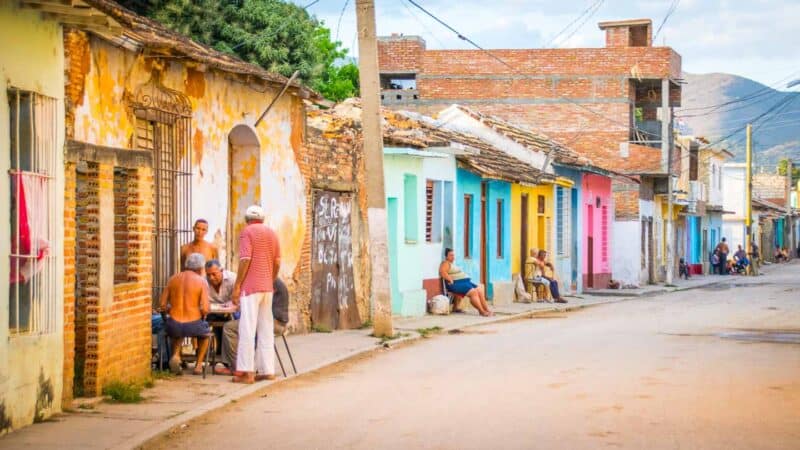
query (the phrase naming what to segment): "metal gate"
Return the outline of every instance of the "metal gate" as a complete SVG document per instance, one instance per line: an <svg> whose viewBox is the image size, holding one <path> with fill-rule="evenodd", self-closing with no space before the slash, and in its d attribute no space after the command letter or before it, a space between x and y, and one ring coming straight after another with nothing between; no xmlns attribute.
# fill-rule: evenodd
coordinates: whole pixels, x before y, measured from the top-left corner
<svg viewBox="0 0 800 450"><path fill-rule="evenodd" d="M190 241L192 237L191 224L191 163L190 139L191 125L191 105L188 98L180 92L167 88L162 84L160 72L154 71L150 80L137 89L132 107L136 120L136 148L153 151L153 165L154 187L153 191L154 221L152 264L152 296L155 304L171 275L180 270L179 263L180 246Z"/></svg>
<svg viewBox="0 0 800 450"><path fill-rule="evenodd" d="M314 192L314 217L312 243L312 296L311 313L314 326L327 328L331 330L354 328L362 324L355 300L353 265L351 214L352 208L351 194L319 190Z"/></svg>

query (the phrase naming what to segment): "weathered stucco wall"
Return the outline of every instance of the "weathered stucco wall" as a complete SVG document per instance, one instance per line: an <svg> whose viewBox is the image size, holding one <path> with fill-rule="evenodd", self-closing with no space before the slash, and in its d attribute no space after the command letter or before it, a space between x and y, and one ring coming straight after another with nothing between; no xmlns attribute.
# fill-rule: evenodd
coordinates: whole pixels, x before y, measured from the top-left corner
<svg viewBox="0 0 800 450"><path fill-rule="evenodd" d="M63 119L64 107L62 31L57 22L42 20L38 12L18 10L11 1L0 4L0 40L4 49L0 52L0 133L0 208L3 224L0 228L0 274L9 274L10 230L8 225L10 190L8 171L10 167L10 135L8 128L10 117L7 89L11 87L35 92L56 99L57 109L55 126L57 133L56 150L63 147L64 134ZM45 418L60 410L62 393L63 323L59 317L55 326L55 334L9 336L9 276L0 276L0 335L0 434ZM56 281L55 292L63 292L62 274L64 269L61 238L51 243L51 251L56 257ZM63 202L59 201L49 213L56 237L64 233L60 218L63 214ZM56 159L55 192L63 192L63 153L59 151L53 155ZM61 311L64 307L61 295L57 295L55 302L56 311Z"/></svg>
<svg viewBox="0 0 800 450"><path fill-rule="evenodd" d="M82 88L74 91L74 140L118 148L132 148L135 122L129 104L138 87L149 80L154 69L163 69L163 86L186 94L191 103L192 113L189 153L183 156L192 158L192 216L205 218L209 223L209 236L220 248L224 260L226 255L229 220L242 221L240 217L229 217L229 210L237 211L239 206L229 200L229 181L234 192L244 191L254 178L260 176L257 195L267 214L267 223L276 229L282 245L281 277L290 279L300 259L306 224L305 182L295 158L303 139L303 110L297 97L285 95L256 128L252 128L256 119L277 92L277 88L245 83L232 75L193 66L179 59L148 58L93 37L87 40ZM245 125L254 132L259 148L258 160L238 163L229 175L229 133L238 125Z"/></svg>

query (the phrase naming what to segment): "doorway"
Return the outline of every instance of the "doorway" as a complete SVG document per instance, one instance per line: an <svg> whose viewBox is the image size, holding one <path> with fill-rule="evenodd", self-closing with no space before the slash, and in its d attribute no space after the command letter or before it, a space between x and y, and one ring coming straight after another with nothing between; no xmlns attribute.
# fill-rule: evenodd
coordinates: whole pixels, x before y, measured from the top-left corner
<svg viewBox="0 0 800 450"><path fill-rule="evenodd" d="M238 237L245 224L245 213L247 208L252 205L260 205L260 145L253 129L245 125L236 125L228 135L229 151L228 216L226 238L225 258L228 270L236 272L238 267Z"/></svg>
<svg viewBox="0 0 800 450"><path fill-rule="evenodd" d="M362 324L355 300L352 253L352 228L351 224L352 208L351 193L317 190L314 194L314 210L312 244L312 297L311 302L312 324L331 330L357 328Z"/></svg>
<svg viewBox="0 0 800 450"><path fill-rule="evenodd" d="M487 213L488 215L487 206L487 182L482 182L481 185L481 244L480 249L481 253L480 260L480 279L482 284L487 287L488 270L487 251Z"/></svg>
<svg viewBox="0 0 800 450"><path fill-rule="evenodd" d="M525 266L529 252L528 233L528 225L529 221L528 202L529 199L528 194L521 194L521 232L520 241L521 245L520 252L520 274L524 276L525 270Z"/></svg>
<svg viewBox="0 0 800 450"><path fill-rule="evenodd" d="M594 205L587 205L587 288L593 288L594 286L593 280L594 276Z"/></svg>

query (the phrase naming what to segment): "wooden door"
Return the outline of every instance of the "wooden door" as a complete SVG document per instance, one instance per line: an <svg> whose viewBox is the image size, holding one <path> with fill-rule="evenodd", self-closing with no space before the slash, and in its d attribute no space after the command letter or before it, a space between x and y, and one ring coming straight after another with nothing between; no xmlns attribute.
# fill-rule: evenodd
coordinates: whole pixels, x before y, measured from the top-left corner
<svg viewBox="0 0 800 450"><path fill-rule="evenodd" d="M361 322L355 300L352 251L351 210L352 204L350 194L318 190L314 196L314 218L312 242L312 300L311 304L312 322L315 326L332 330L359 327Z"/></svg>
<svg viewBox="0 0 800 450"><path fill-rule="evenodd" d="M521 255L520 262L520 273L524 275L526 262L529 254L528 233L528 194L521 194L521 237L520 241L521 245L520 251Z"/></svg>
<svg viewBox="0 0 800 450"><path fill-rule="evenodd" d="M488 271L487 254L487 213L488 215L487 206L487 183L482 181L481 188L481 245L480 249L481 253L480 260L480 268L481 272L480 276L480 280L483 285L487 286Z"/></svg>

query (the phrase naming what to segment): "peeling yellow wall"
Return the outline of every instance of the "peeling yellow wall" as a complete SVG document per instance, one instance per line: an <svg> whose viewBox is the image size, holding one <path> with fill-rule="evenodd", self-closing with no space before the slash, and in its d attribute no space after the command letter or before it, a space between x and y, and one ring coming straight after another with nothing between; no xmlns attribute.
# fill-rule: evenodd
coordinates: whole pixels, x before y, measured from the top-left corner
<svg viewBox="0 0 800 450"><path fill-rule="evenodd" d="M63 192L64 186L63 168L64 112L64 63L61 27L56 21L42 19L39 12L18 9L13 2L0 2L0 40L2 47L0 54L0 275L0 372L0 434L32 423L36 415L42 420L60 410L63 384L63 323L60 314L63 310L63 296L57 295L54 299L54 309L57 314L56 333L9 336L9 275L10 231L9 226L10 202L10 187L8 171L10 167L10 113L7 88L15 88L31 91L56 99L56 155L56 172L53 180L55 192ZM56 282L54 292L63 292L63 263L62 238L51 243L51 252L56 258ZM48 213L56 236L63 236L63 201L58 201Z"/></svg>
<svg viewBox="0 0 800 450"><path fill-rule="evenodd" d="M209 223L209 238L221 246L223 259L229 227L229 134L236 125L252 125L277 92L279 88L270 88L263 92L263 88L245 85L232 75L210 70L204 72L188 66L185 60L167 58L158 60L115 47L93 37L90 41L90 61L82 99L75 107L74 139L100 145L121 148L132 148L135 122L128 101L135 94L137 87L149 81L153 67L164 67L163 83L166 87L185 93L191 101L193 118L187 154L192 156L193 188L193 218L205 218ZM255 161L236 168L233 175L235 191L248 182L248 174L260 173L256 194L267 213L267 223L276 229L282 246L281 276L290 277L299 260L306 226L304 182L295 158L294 147L298 145L298 136L302 136L303 116L295 113L300 100L286 93L255 130L260 149L259 157Z"/></svg>

